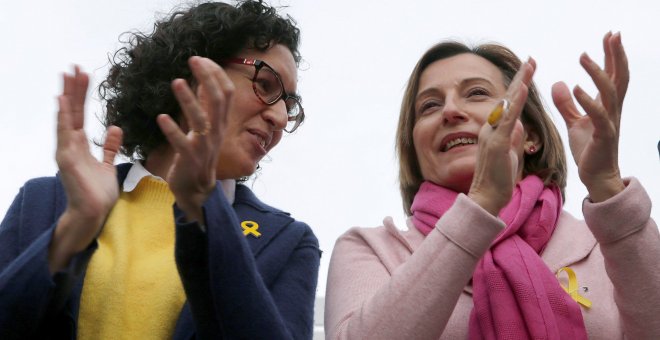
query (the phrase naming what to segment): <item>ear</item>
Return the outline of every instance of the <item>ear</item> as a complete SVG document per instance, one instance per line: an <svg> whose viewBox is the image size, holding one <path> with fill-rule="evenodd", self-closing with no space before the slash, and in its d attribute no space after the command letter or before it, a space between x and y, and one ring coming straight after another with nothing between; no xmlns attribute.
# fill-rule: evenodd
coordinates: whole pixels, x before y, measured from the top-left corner
<svg viewBox="0 0 660 340"><path fill-rule="evenodd" d="M526 127L526 138L524 144L524 151L526 155L532 155L538 152L544 146L539 135L535 130Z"/></svg>

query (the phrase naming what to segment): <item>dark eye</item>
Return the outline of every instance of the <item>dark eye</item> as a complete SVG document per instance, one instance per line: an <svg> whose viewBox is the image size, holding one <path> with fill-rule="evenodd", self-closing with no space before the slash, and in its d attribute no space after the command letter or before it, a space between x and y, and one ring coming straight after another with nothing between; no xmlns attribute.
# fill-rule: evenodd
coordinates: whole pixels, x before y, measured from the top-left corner
<svg viewBox="0 0 660 340"><path fill-rule="evenodd" d="M483 96L489 96L490 94L486 89L478 87L474 88L473 88L468 91L468 97L473 97L478 96L476 97Z"/></svg>
<svg viewBox="0 0 660 340"><path fill-rule="evenodd" d="M255 84L259 92L266 95L272 93L276 88L273 80L268 78L258 78L255 80Z"/></svg>
<svg viewBox="0 0 660 340"><path fill-rule="evenodd" d="M424 115L429 114L436 111L442 107L442 103L440 101L436 100L428 100L421 104L418 110L417 114L420 115Z"/></svg>

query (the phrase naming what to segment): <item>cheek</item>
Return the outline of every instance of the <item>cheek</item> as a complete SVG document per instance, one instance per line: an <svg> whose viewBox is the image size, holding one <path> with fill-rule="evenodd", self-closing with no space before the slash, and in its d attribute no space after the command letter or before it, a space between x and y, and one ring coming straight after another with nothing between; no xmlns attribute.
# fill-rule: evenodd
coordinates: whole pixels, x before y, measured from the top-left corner
<svg viewBox="0 0 660 340"><path fill-rule="evenodd" d="M430 147L429 143L432 136L429 128L423 119L417 122L414 126L412 133L413 145L416 151L422 151L425 149Z"/></svg>
<svg viewBox="0 0 660 340"><path fill-rule="evenodd" d="M229 106L229 110L226 115L226 119L229 121L237 121L241 120L246 119L254 113L258 111L260 102L251 88L241 91L236 91L233 96L231 102Z"/></svg>
<svg viewBox="0 0 660 340"><path fill-rule="evenodd" d="M497 105L497 103L486 102L484 103L480 103L473 108L472 112L473 112L472 116L473 116L475 122L479 124L480 126L486 123L488 117L493 110Z"/></svg>

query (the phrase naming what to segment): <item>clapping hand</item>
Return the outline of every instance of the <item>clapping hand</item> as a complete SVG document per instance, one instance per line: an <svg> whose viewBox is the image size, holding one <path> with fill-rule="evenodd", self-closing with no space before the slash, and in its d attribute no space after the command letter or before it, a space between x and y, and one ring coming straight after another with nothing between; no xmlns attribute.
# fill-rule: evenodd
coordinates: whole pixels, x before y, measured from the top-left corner
<svg viewBox="0 0 660 340"><path fill-rule="evenodd" d="M587 115L582 115L577 108L565 83L559 82L553 85L552 92L553 101L567 124L570 149L578 167L580 179L585 185L593 202L601 202L613 196L624 189L624 184L620 174L618 163L618 148L622 107L629 80L628 61L621 40L621 34L607 33L603 40L603 44L605 55L605 66L602 70L585 52L580 56L580 63L592 79L598 90L599 94L594 100L579 86L574 87L573 94Z"/></svg>
<svg viewBox="0 0 660 340"><path fill-rule="evenodd" d="M198 85L193 91L184 79L173 80L172 88L182 110L185 120L180 126L168 115L163 114L158 116L157 121L160 127L176 154L166 179L175 197L177 205L185 213L188 220L204 223L202 209L202 205L216 185L216 166L218 159L220 145L223 139L226 122L226 114L229 108L234 90L234 85L222 68L210 59L198 57L193 57L188 61Z"/></svg>
<svg viewBox="0 0 660 340"><path fill-rule="evenodd" d="M531 80L536 68L536 62L530 58L529 62L523 63L508 88L505 97L509 107L501 109L501 117L496 118L496 128L488 122L483 125L479 134L479 147L478 156L472 183L468 195L478 204L493 215L497 216L500 210L510 201L517 179L518 169L522 160L518 160L517 149L523 140L524 129L519 118L525 105Z"/></svg>
<svg viewBox="0 0 660 340"><path fill-rule="evenodd" d="M63 92L58 98L59 109L57 117L57 140L56 159L67 198L67 207L58 221L49 250L49 266L52 273L57 272L67 265L71 257L86 248L100 232L105 219L118 199L119 192L114 161L122 142L122 130L115 126L109 126L103 148L103 161L98 161L90 152L89 143L83 129L84 121L84 106L90 77L76 66L73 74L63 74L64 85Z"/></svg>

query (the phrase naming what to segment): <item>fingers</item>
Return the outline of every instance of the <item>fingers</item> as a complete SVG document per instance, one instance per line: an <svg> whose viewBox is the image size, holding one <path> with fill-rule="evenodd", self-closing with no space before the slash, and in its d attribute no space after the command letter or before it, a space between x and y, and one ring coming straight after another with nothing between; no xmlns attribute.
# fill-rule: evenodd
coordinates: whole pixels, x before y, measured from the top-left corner
<svg viewBox="0 0 660 340"><path fill-rule="evenodd" d="M630 74L629 73L629 68L627 56L623 47L620 33L615 33L609 40L611 48L611 53L613 54L614 74L613 80L616 88L619 99L619 106L622 106L625 95L628 87Z"/></svg>
<svg viewBox="0 0 660 340"><path fill-rule="evenodd" d="M604 70L608 75L612 75L614 71L614 63L612 49L611 51L610 39L612 36L612 32L610 31L605 34L605 35L603 39L603 49L605 54L604 63L605 61Z"/></svg>
<svg viewBox="0 0 660 340"><path fill-rule="evenodd" d="M103 162L107 165L114 166L114 160L122 144L123 133L120 127L115 126L111 126L107 128L106 138L103 147Z"/></svg>
<svg viewBox="0 0 660 340"><path fill-rule="evenodd" d="M226 118L226 113L231 103L234 91L234 84L224 70L217 64L211 60L206 58L192 57L189 62L197 81L202 85L198 89L198 97L202 103L209 115L209 122L215 131L219 126L223 125Z"/></svg>
<svg viewBox="0 0 660 340"><path fill-rule="evenodd" d="M505 96L510 103L509 109L504 112L501 121L498 126L499 133L509 136L516 122L520 116L526 101L528 93L528 87L531 83L532 78L535 71L536 65L534 59L529 58L528 62L522 64L520 68L510 85Z"/></svg>
<svg viewBox="0 0 660 340"><path fill-rule="evenodd" d="M73 129L73 125L69 97L65 95L61 95L57 97L58 104L57 121L57 131L58 137L62 132Z"/></svg>
<svg viewBox="0 0 660 340"><path fill-rule="evenodd" d="M188 126L191 131L197 131L203 134L207 133L209 129L207 114L200 105L195 95L184 79L177 79L172 82L172 89L179 104Z"/></svg>
<svg viewBox="0 0 660 340"><path fill-rule="evenodd" d="M173 90L188 124L191 130L201 132L210 132L212 135L217 133L218 125L223 122L234 90L234 85L221 67L209 59L198 57L191 57L189 61L189 65L198 84L197 96L183 80L175 80L172 85Z"/></svg>
<svg viewBox="0 0 660 340"><path fill-rule="evenodd" d="M527 62L523 63L518 71L512 80L507 90L506 98L513 98L519 87L524 84L524 85L529 86L536 69L536 63L534 59L530 57Z"/></svg>
<svg viewBox="0 0 660 340"><path fill-rule="evenodd" d="M159 126L164 135L170 144L175 150L178 153L187 152L191 152L191 147L189 143L185 134L181 130L176 122L169 115L165 114L159 114L156 119Z"/></svg>
<svg viewBox="0 0 660 340"><path fill-rule="evenodd" d="M556 82L552 87L552 97L554 104L557 108L562 116L566 124L569 128L582 116L576 106L571 95L570 91L567 86L564 82Z"/></svg>
<svg viewBox="0 0 660 340"><path fill-rule="evenodd" d="M88 88L89 82L89 76L85 73L80 71L80 67L76 65L74 68L74 87L72 95L71 104L72 111L73 115L73 121L74 127L79 129L83 128L84 120L84 106L86 98L86 93Z"/></svg>
<svg viewBox="0 0 660 340"><path fill-rule="evenodd" d="M580 63L590 76L597 88L599 92L602 105L608 113L614 116L618 116L618 97L616 89L613 82L605 71L604 71L585 53L583 53L580 58Z"/></svg>
<svg viewBox="0 0 660 340"><path fill-rule="evenodd" d="M66 105L59 99L58 100L60 110L58 112L58 129L82 129L84 124L84 105L86 98L86 93L89 83L89 78L87 74L81 71L79 65L74 66L74 75L63 73L63 91L61 97L65 99Z"/></svg>
<svg viewBox="0 0 660 340"><path fill-rule="evenodd" d="M69 105L70 109L68 113L71 117L72 129L82 129L84 122L84 105L86 98L86 93L89 83L89 78L87 74L81 71L79 66L75 65L73 75L64 73L63 78L63 93L62 95L67 97L69 101Z"/></svg>
<svg viewBox="0 0 660 340"><path fill-rule="evenodd" d="M620 32L613 34L609 32L603 37L603 48L605 55L605 63L604 70L605 72L613 82L618 96L617 104L621 107L626 94L629 81L629 70L627 57L621 42L621 36Z"/></svg>
<svg viewBox="0 0 660 340"><path fill-rule="evenodd" d="M511 133L523 110L528 93L528 87L524 84L520 84L518 90L513 94L513 98L511 98L511 104L509 110L505 111L504 116L500 125L497 130L500 130L500 132L508 137Z"/></svg>
<svg viewBox="0 0 660 340"><path fill-rule="evenodd" d="M593 126L594 124L595 131L609 131L608 125L611 121L608 116L608 113L597 100L592 99L581 87L577 86L574 89L573 93L576 99L580 105L588 115L591 119Z"/></svg>

